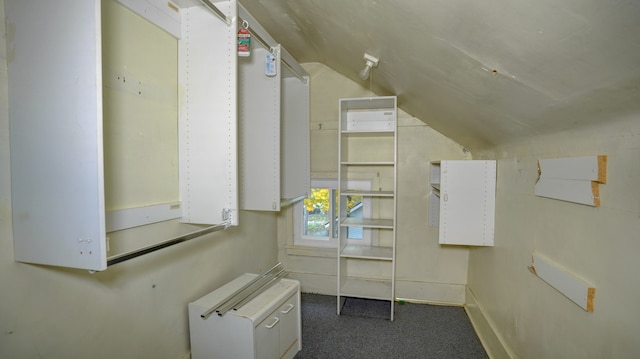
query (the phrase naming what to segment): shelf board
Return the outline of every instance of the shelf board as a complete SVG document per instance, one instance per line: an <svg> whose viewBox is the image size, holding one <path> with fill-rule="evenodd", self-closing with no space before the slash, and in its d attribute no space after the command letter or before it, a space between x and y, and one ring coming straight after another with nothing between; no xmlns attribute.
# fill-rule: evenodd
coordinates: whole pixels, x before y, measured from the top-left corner
<svg viewBox="0 0 640 359"><path fill-rule="evenodd" d="M385 129L375 130L372 129L368 130L342 130L341 133L346 135L367 136L391 136L396 132L392 129Z"/></svg>
<svg viewBox="0 0 640 359"><path fill-rule="evenodd" d="M392 286L390 280L377 280L348 277L341 281L340 296L345 296L363 298L385 300L394 300L392 293Z"/></svg>
<svg viewBox="0 0 640 359"><path fill-rule="evenodd" d="M342 160L341 165L358 166L394 166L395 163L392 161L343 161Z"/></svg>
<svg viewBox="0 0 640 359"><path fill-rule="evenodd" d="M340 225L346 227L353 226L357 227L374 228L381 228L394 229L394 223L393 219L377 219L359 218L347 217L342 219Z"/></svg>
<svg viewBox="0 0 640 359"><path fill-rule="evenodd" d="M344 190L339 194L343 196L360 195L366 197L393 197L394 195L394 191L379 191L359 190Z"/></svg>
<svg viewBox="0 0 640 359"><path fill-rule="evenodd" d="M389 247L384 247L361 245L346 245L342 250L340 256L346 258L370 259L375 260L382 260L389 261L393 260L393 248Z"/></svg>

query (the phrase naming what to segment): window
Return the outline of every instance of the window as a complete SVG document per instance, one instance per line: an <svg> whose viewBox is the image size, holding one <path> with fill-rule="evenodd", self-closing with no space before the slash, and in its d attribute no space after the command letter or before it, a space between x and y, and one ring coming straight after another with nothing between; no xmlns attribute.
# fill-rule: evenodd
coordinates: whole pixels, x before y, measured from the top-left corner
<svg viewBox="0 0 640 359"><path fill-rule="evenodd" d="M337 188L337 179L312 179L311 197L299 202L294 205L294 245L325 247L337 247L339 224L338 211L340 198ZM361 196L347 196L347 209L350 216L357 217L370 216L370 200ZM370 244L370 231L361 227L346 227L348 239L355 243ZM366 190L371 189L371 181L365 180L354 180L349 182L349 187Z"/></svg>

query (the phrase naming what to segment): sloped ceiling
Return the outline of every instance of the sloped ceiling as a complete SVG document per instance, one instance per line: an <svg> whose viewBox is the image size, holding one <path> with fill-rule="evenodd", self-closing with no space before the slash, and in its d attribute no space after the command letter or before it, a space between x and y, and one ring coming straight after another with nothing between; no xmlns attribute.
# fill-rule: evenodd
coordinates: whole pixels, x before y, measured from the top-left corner
<svg viewBox="0 0 640 359"><path fill-rule="evenodd" d="M300 62L320 62L382 95L397 95L400 107L470 149L482 149L530 135L554 132L634 114L640 117L640 0L483 0L240 0L259 23ZM369 80L361 81L357 76L365 63L362 56L366 51L381 60Z"/></svg>

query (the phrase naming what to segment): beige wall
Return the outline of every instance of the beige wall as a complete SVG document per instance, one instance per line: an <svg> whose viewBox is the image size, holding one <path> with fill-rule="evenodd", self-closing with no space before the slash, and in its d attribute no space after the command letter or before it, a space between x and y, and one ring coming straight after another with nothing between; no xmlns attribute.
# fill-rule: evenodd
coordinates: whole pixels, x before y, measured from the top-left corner
<svg viewBox="0 0 640 359"><path fill-rule="evenodd" d="M640 358L640 311L637 304L640 297L639 265L640 241L638 235L640 231L640 113L622 118L604 120L601 126L536 137L497 147L475 157L496 158L498 162L495 247L470 250L469 270L470 304L477 304L506 346L518 358ZM533 196L537 175L537 159L543 158L600 155L608 155L607 183L600 186L601 206L597 208ZM594 313L588 313L531 273L527 267L531 262L531 254L534 249L593 285L596 289Z"/></svg>
<svg viewBox="0 0 640 359"><path fill-rule="evenodd" d="M429 161L441 159L459 159L470 158L469 154L459 145L403 111L398 112L398 167L396 296L405 299L439 303L460 304L464 303L464 291L467 280L468 249L463 247L443 247L439 245L437 228L427 226ZM338 99L343 98L373 96L369 90L339 74L326 66L316 63L302 64L311 77L311 169L313 177L332 178L337 175ZM293 246L292 224L292 208L287 208L279 215L279 257L293 277L300 279L304 291L332 294L336 294L336 250L312 250Z"/></svg>
<svg viewBox="0 0 640 359"><path fill-rule="evenodd" d="M11 206L7 90L7 63L4 12L4 1L0 0L0 358L181 358L189 352L187 304L244 272L260 272L269 268L277 261L276 236L276 215L271 213L240 212L240 226L159 251L115 266L103 272L92 274L85 271L18 263L13 260L13 246Z"/></svg>

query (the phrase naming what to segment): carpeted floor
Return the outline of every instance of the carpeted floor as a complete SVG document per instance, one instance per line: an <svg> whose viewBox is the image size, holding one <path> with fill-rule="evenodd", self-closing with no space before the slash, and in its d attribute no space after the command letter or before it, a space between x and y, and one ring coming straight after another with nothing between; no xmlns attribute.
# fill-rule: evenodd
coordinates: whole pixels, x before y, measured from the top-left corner
<svg viewBox="0 0 640 359"><path fill-rule="evenodd" d="M463 308L410 303L404 304L395 303L395 317L393 323L389 319L389 302L354 298L347 298L340 316L336 315L336 296L331 296L303 293L301 309L302 315L302 351L296 355L294 359L313 358L433 358L444 359L488 358Z"/></svg>

